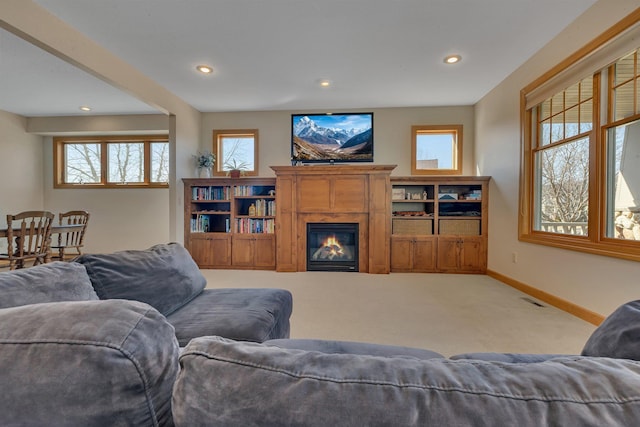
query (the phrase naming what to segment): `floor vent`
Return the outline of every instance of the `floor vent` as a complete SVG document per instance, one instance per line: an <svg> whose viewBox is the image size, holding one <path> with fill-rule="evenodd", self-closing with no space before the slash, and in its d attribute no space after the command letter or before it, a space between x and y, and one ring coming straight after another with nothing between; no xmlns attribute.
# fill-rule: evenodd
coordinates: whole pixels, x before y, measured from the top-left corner
<svg viewBox="0 0 640 427"><path fill-rule="evenodd" d="M530 298L526 297L522 297L521 299L529 303L538 307L544 308L546 306Z"/></svg>

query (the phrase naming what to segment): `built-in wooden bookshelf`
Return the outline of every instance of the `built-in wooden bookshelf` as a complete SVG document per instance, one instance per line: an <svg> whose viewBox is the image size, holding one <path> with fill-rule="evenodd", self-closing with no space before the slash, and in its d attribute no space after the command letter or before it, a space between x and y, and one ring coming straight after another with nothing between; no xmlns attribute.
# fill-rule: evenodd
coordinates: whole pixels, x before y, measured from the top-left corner
<svg viewBox="0 0 640 427"><path fill-rule="evenodd" d="M489 177L467 177L436 176L432 177L391 177L392 232L391 237L391 272L446 272L485 273L487 263L488 187Z"/></svg>
<svg viewBox="0 0 640 427"><path fill-rule="evenodd" d="M275 214L276 210L275 189L275 178L211 178L209 179L183 179L185 199L185 245L198 265L203 268L275 269Z"/></svg>

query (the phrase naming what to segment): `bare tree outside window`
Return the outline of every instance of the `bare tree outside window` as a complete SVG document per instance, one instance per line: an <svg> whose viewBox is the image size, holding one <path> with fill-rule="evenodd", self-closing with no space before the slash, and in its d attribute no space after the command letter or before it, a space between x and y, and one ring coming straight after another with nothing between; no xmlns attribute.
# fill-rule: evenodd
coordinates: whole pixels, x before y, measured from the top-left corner
<svg viewBox="0 0 640 427"><path fill-rule="evenodd" d="M108 181L119 183L135 183L144 182L144 143L110 143L108 146L108 164L109 172Z"/></svg>
<svg viewBox="0 0 640 427"><path fill-rule="evenodd" d="M151 174L150 178L151 182L169 182L169 144L165 142L161 143L151 143Z"/></svg>
<svg viewBox="0 0 640 427"><path fill-rule="evenodd" d="M157 137L133 137L120 137L115 140L110 137L98 137L93 141L83 141L73 142L74 137L66 138L54 138L55 167L55 187L79 186L83 185L114 186L124 184L132 184L136 186L166 186L169 179L169 143Z"/></svg>
<svg viewBox="0 0 640 427"><path fill-rule="evenodd" d="M87 183L99 183L101 180L101 149L99 143L82 143L78 144L65 144L65 182L70 183L82 184Z"/></svg>
<svg viewBox="0 0 640 427"><path fill-rule="evenodd" d="M539 196L540 200L538 213L540 230L565 234L582 235L588 235L589 175L589 138L583 138L546 149L537 153L537 162L540 166L538 170L539 178Z"/></svg>

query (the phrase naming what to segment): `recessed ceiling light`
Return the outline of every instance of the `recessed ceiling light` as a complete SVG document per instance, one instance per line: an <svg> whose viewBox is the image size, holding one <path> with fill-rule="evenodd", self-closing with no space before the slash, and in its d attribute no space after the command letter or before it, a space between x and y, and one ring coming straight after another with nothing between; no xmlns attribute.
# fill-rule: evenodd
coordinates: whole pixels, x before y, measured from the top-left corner
<svg viewBox="0 0 640 427"><path fill-rule="evenodd" d="M459 55L450 55L444 58L444 62L448 64L453 64L457 63L461 61L461 56Z"/></svg>
<svg viewBox="0 0 640 427"><path fill-rule="evenodd" d="M196 68L198 71L204 74L209 74L213 72L213 68L209 66L205 65L200 65L196 66Z"/></svg>
<svg viewBox="0 0 640 427"><path fill-rule="evenodd" d="M319 79L319 85L324 88L331 86L331 82L329 80L325 79L321 79L320 81Z"/></svg>
<svg viewBox="0 0 640 427"><path fill-rule="evenodd" d="M93 110L88 106L80 106L79 109L86 112Z"/></svg>

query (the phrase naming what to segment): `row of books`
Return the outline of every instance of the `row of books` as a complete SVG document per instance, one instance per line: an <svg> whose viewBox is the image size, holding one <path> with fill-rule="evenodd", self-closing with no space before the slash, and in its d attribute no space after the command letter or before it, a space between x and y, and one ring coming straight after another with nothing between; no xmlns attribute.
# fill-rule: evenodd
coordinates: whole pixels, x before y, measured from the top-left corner
<svg viewBox="0 0 640 427"><path fill-rule="evenodd" d="M239 219L236 219L236 233L266 233L271 234L275 232L275 219L258 219L243 218Z"/></svg>
<svg viewBox="0 0 640 427"><path fill-rule="evenodd" d="M190 225L191 232L223 232L230 233L230 222L229 218L226 218L224 224L224 230L219 230L213 229L213 225L209 216L210 215L198 215L194 218L191 218ZM217 223L221 225L220 221Z"/></svg>
<svg viewBox="0 0 640 427"><path fill-rule="evenodd" d="M253 215L258 216L276 216L276 204L275 200L270 200L268 201L264 199L260 199L255 201L254 205L255 211ZM252 215L251 208L248 215Z"/></svg>
<svg viewBox="0 0 640 427"><path fill-rule="evenodd" d="M208 187L192 187L192 200L230 200L230 187L210 186Z"/></svg>
<svg viewBox="0 0 640 427"><path fill-rule="evenodd" d="M234 187L234 196L255 196L266 195L266 191L264 191L270 187L266 188L262 186L239 185Z"/></svg>

